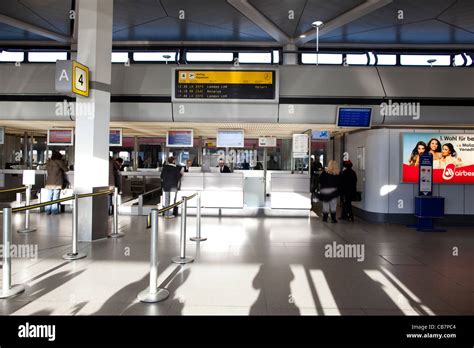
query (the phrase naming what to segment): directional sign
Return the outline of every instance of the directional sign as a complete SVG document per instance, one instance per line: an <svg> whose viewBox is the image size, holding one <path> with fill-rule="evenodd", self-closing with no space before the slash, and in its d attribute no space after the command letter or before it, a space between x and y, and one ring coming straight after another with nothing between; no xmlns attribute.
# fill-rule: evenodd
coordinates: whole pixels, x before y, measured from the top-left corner
<svg viewBox="0 0 474 348"><path fill-rule="evenodd" d="M89 95L89 68L75 61L72 61L72 71L73 77L72 92L86 97Z"/></svg>
<svg viewBox="0 0 474 348"><path fill-rule="evenodd" d="M62 93L69 95L75 94L88 97L89 93L89 68L75 61L67 60L58 60L56 63L55 86L56 91Z"/></svg>

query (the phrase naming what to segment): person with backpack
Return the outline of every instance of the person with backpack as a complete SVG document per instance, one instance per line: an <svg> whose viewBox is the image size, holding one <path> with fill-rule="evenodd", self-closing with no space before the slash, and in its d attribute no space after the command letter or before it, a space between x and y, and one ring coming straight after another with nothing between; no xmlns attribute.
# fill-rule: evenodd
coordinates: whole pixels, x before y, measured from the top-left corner
<svg viewBox="0 0 474 348"><path fill-rule="evenodd" d="M45 187L48 191L47 196L49 201L55 200L59 199L61 190L63 187L65 174L67 171L67 167L62 159L62 155L58 152L54 151L51 157L47 162L46 166L47 174L46 186ZM60 214L59 203L50 205L46 205L45 210L47 215L55 214Z"/></svg>

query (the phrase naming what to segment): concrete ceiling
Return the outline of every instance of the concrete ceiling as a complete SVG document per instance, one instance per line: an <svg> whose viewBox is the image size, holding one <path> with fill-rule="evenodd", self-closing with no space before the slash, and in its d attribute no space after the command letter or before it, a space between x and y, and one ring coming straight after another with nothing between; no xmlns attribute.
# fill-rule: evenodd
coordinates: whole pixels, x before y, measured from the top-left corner
<svg viewBox="0 0 474 348"><path fill-rule="evenodd" d="M158 45L175 44L218 45L267 46L280 47L291 42L301 46L314 46L314 30L310 24L317 19L326 22L320 33L321 46L328 45L368 48L379 45L474 45L474 1L468 0L273 0L114 0L114 14L113 37L116 44L139 45L154 44ZM68 14L73 5L72 0L0 0L0 43L4 46L9 44L36 43L64 44L62 37L72 37L72 24ZM180 11L184 11L184 19L179 19ZM307 34L307 38L298 38L303 33ZM399 18L399 11L403 11L403 18Z"/></svg>

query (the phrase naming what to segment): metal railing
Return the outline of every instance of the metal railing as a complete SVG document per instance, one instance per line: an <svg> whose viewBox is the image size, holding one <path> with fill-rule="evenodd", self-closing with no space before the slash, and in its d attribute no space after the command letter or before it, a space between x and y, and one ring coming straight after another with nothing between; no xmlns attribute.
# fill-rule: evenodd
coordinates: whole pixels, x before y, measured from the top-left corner
<svg viewBox="0 0 474 348"><path fill-rule="evenodd" d="M46 202L14 208L4 208L2 213L3 217L3 239L4 243L3 262L3 279L2 290L0 290L0 298L8 298L16 295L24 291L25 287L22 285L18 285L12 286L11 281L11 252L10 247L12 239L12 213L25 211L63 202L73 200L72 236L72 251L63 255L62 258L66 260L75 260L87 257L87 254L78 251L78 199L81 198L91 197L108 194L114 192L117 196L117 189L113 190L106 190L94 193L80 194L75 194L72 196ZM114 233L117 232L117 226L114 226ZM114 225L116 225L116 221L114 218Z"/></svg>
<svg viewBox="0 0 474 348"><path fill-rule="evenodd" d="M22 186L22 187L7 189L0 190L0 193L12 192L17 191L21 191L26 190L27 186Z"/></svg>
<svg viewBox="0 0 474 348"><path fill-rule="evenodd" d="M201 242L207 239L201 237L201 208L200 191L188 197L184 196L180 201L161 209L152 209L151 213L148 217L147 224L147 229L151 227L150 261L150 280L149 287L138 294L137 297L140 302L153 303L165 300L169 295L169 291L166 289L158 287L157 281L158 275L158 271L157 264L158 260L157 251L158 229L158 215L175 208L182 204L181 219L180 246L180 255L172 258L172 263L183 264L193 262L194 258L186 256L186 231L187 209L187 202L197 196L196 227L197 237L190 238L193 241Z"/></svg>

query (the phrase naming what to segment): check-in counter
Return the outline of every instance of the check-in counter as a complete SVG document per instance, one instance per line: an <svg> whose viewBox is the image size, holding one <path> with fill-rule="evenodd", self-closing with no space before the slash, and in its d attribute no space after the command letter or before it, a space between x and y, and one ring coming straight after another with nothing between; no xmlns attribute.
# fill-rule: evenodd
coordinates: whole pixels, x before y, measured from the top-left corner
<svg viewBox="0 0 474 348"><path fill-rule="evenodd" d="M273 172L271 175L271 209L311 209L310 179L310 176L306 174L290 174Z"/></svg>
<svg viewBox="0 0 474 348"><path fill-rule="evenodd" d="M180 200L184 196L190 196L198 191L201 192L204 190L204 173L183 173L181 180L180 190L178 192L177 196L177 200ZM188 207L196 207L197 199L193 199L188 202Z"/></svg>
<svg viewBox="0 0 474 348"><path fill-rule="evenodd" d="M242 173L204 173L204 190L202 196L202 203L204 207L211 208L243 208L243 193L244 181Z"/></svg>

